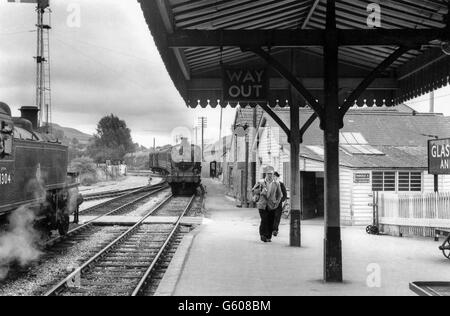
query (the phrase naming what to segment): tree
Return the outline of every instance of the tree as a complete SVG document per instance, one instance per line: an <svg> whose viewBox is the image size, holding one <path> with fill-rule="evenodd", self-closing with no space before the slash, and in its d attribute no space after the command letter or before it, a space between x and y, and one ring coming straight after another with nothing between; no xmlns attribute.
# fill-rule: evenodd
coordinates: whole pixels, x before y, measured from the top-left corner
<svg viewBox="0 0 450 316"><path fill-rule="evenodd" d="M94 137L93 142L89 145L88 150L89 155L98 163L102 163L108 160L118 161L123 160L125 155L129 153L135 152L136 149L131 137L131 132L125 122L112 114L101 119L97 127L97 133Z"/></svg>

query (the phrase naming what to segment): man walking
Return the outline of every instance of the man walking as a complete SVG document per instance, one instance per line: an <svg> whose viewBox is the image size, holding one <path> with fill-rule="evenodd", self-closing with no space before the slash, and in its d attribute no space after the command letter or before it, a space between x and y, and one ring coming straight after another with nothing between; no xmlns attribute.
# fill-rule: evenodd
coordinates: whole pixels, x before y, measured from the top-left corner
<svg viewBox="0 0 450 316"><path fill-rule="evenodd" d="M261 241L266 242L271 242L272 235L275 217L275 211L278 207L282 198L282 192L279 184L274 179L274 169L271 167L267 167L264 171L266 178L255 185L255 186L252 190L261 218L260 230Z"/></svg>
<svg viewBox="0 0 450 316"><path fill-rule="evenodd" d="M278 207L275 211L274 214L274 220L273 231L272 235L276 237L278 236L279 232L279 227L283 210L283 203L288 199L286 187L284 183L280 181L280 175L277 171L276 173L275 171L274 176L275 181L279 184L282 194L281 202L279 203Z"/></svg>

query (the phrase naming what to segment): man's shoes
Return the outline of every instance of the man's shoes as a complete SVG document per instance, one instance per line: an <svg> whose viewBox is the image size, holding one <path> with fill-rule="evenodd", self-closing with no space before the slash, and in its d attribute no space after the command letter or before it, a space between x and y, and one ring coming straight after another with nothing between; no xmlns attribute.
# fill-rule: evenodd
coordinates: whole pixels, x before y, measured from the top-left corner
<svg viewBox="0 0 450 316"><path fill-rule="evenodd" d="M265 243L269 242L268 241L268 239L266 237L262 236L261 237L261 241Z"/></svg>
<svg viewBox="0 0 450 316"><path fill-rule="evenodd" d="M277 231L273 231L273 236L276 237L277 237L279 232Z"/></svg>

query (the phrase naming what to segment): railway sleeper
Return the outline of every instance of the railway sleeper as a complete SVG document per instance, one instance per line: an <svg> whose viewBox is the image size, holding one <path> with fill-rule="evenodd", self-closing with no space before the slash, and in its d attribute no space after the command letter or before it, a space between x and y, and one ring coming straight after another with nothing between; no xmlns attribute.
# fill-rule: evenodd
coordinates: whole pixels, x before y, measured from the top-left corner
<svg viewBox="0 0 450 316"><path fill-rule="evenodd" d="M119 273L107 275L102 274L98 273L92 274L89 275L84 277L83 279L88 280L97 280L101 278L103 278L107 280L112 279L110 280L115 280L123 278L126 279L136 279L141 277L143 273L139 273L135 272L137 273L131 273L119 274Z"/></svg>
<svg viewBox="0 0 450 316"><path fill-rule="evenodd" d="M103 288L104 289L99 289L96 291L94 293L92 289L71 289L64 293L67 296L128 296L130 295L129 291L125 291L125 290L121 291L117 291L113 292Z"/></svg>
<svg viewBox="0 0 450 316"><path fill-rule="evenodd" d="M140 271L140 269L134 269L136 268L130 269L132 268L126 269L125 269L122 267L96 267L92 269L87 273L83 275L85 275L96 274L94 273L103 274L111 274L118 273L122 274L127 273L139 273Z"/></svg>
<svg viewBox="0 0 450 316"><path fill-rule="evenodd" d="M115 279L107 280L102 279L97 281L93 280L88 280L82 281L82 287L85 288L108 288L112 290L113 291L118 288L122 290L124 288L129 288L135 285L139 282L139 278L137 276L136 278L130 279L131 278L126 279L120 278ZM120 284L121 286L117 286L117 284ZM120 281L120 283L117 282Z"/></svg>
<svg viewBox="0 0 450 316"><path fill-rule="evenodd" d="M153 242L164 242L167 240L168 236L168 234L164 235L150 236L145 237L129 239L123 242L128 244L133 243Z"/></svg>
<svg viewBox="0 0 450 316"><path fill-rule="evenodd" d="M137 251L141 252L148 251L156 249L158 249L161 247L161 243L155 243L151 242L153 243L148 243L144 245L139 245L120 247L120 249L117 249L117 252L122 251L127 251L137 252Z"/></svg>
<svg viewBox="0 0 450 316"><path fill-rule="evenodd" d="M134 259L138 259L153 258L156 254L158 252L154 251L150 251L152 252L148 252L140 254L128 253L129 252L123 253L121 253L117 252L113 254L110 254L109 259L118 259L118 260L122 259L126 259L130 260Z"/></svg>
<svg viewBox="0 0 450 316"><path fill-rule="evenodd" d="M121 279L116 279L115 282L108 283L110 282L105 283L100 281L96 282L89 282L85 281L84 284L82 279L81 283L81 287L71 288L76 291L83 291L96 292L105 290L116 293L119 292L124 292L129 293L127 292L133 291L134 285L136 285L138 277L133 282L129 282L125 283L117 282L122 280Z"/></svg>
<svg viewBox="0 0 450 316"><path fill-rule="evenodd" d="M151 263L150 261L148 264L144 264L132 263L134 264L126 263L103 263L96 265L99 267L108 268L112 267L116 267L125 269L148 268Z"/></svg>
<svg viewBox="0 0 450 316"><path fill-rule="evenodd" d="M155 258L156 252L153 256L149 256L129 257L130 258L124 257L120 257L114 256L115 257L110 257L106 260L108 260L111 262L131 262L129 261L136 262L147 262L153 260L154 256Z"/></svg>

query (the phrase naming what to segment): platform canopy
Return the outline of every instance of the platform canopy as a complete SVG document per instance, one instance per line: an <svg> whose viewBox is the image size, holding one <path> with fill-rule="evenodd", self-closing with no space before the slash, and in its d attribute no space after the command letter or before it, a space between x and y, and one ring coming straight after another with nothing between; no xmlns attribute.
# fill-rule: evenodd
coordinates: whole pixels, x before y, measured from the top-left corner
<svg viewBox="0 0 450 316"><path fill-rule="evenodd" d="M261 57L261 52L255 54L254 49L259 49L291 71L318 102L322 103L324 96L323 64L326 17L326 0L139 0L147 22L168 70L178 90L188 106L236 106L237 102L228 102L223 95L223 68L254 69L268 68L268 91L265 98L269 106L285 106L292 102L298 102L303 106L311 103L298 95L293 99L290 84L275 71L267 67L268 60ZM352 106L393 106L447 85L450 72L450 57L444 54L441 45L449 38L445 20L448 11L446 0L387 0L383 1L351 0L336 0L336 9L339 46L339 76L340 100L346 100L354 89L384 61L397 53L387 66L381 68L368 88L352 102ZM399 47L407 47L402 51L398 52Z"/></svg>

